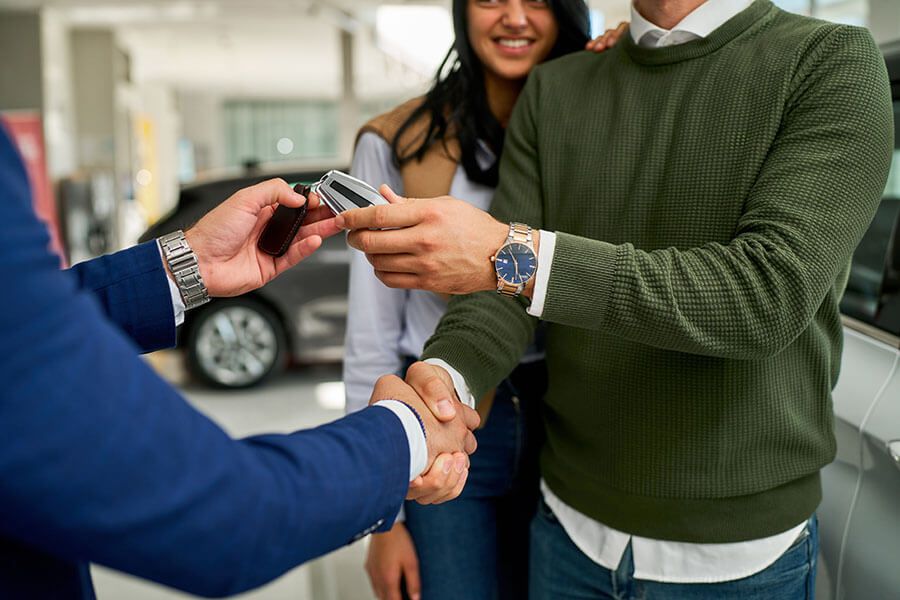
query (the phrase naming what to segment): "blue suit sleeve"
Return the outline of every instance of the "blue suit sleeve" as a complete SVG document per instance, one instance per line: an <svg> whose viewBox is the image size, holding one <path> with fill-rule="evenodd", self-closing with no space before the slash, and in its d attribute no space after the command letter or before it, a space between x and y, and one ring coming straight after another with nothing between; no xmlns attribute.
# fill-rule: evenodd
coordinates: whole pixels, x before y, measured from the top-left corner
<svg viewBox="0 0 900 600"><path fill-rule="evenodd" d="M77 264L67 271L75 278L77 287L92 292L106 316L118 326L144 353L174 346L176 338L174 312L166 274L156 241L151 241L130 249Z"/></svg>
<svg viewBox="0 0 900 600"><path fill-rule="evenodd" d="M72 561L91 561L203 596L234 594L262 584L301 563L347 543L395 516L408 487L409 448L401 422L388 410L375 406L318 429L286 435L270 435L236 441L191 407L137 357L133 338L108 322L91 285L78 285L95 277L62 272L47 248L47 233L31 212L27 184L19 161L8 139L0 132L0 212L5 232L0 238L0 279L6 283L0 294L0 526L0 534ZM137 274L141 271L140 251L129 256Z"/></svg>

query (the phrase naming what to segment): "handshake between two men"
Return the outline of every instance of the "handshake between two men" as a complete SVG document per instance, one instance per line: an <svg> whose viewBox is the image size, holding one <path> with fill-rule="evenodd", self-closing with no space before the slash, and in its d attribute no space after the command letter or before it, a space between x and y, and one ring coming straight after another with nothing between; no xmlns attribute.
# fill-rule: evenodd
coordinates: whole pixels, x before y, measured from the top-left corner
<svg viewBox="0 0 900 600"><path fill-rule="evenodd" d="M452 500L461 494L468 476L469 457L476 449L477 445L473 431L480 425L480 417L476 411L464 405L457 399L449 378L443 369L423 362L417 362L408 369L406 382L394 375L383 376L376 384L370 403L374 404L385 399L397 400L404 403L417 414L425 434L427 454L424 467L420 475L411 482L407 498L423 504L436 504ZM416 468L423 466L420 462Z"/></svg>
<svg viewBox="0 0 900 600"><path fill-rule="evenodd" d="M306 198L281 180L270 180L238 192L204 217L184 234L198 257L200 271L211 296L224 297L235 296L260 287L314 253L322 245L322 240L341 231L340 222L313 192ZM393 375L382 377L373 391L370 404L385 400L398 400L415 412L425 435L425 446L414 468L421 475L412 481L407 498L425 504L445 502L459 496L465 484L469 465L468 455L475 451L476 441L472 431L481 423L477 412L461 403L457 397L451 379L444 369L425 363L416 363L407 372L407 382ZM275 257L260 251L256 242L278 205L297 207L308 202L308 211L301 227L283 255ZM388 199L397 202L396 197L388 195ZM382 208L399 209L399 205Z"/></svg>

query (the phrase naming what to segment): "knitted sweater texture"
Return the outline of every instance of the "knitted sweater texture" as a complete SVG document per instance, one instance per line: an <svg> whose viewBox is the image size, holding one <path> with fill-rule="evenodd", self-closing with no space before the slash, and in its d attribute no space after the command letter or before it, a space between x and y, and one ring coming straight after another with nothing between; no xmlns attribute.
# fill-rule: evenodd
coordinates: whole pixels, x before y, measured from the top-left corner
<svg viewBox="0 0 900 600"><path fill-rule="evenodd" d="M610 52L573 54L535 69L515 109L502 156L501 183L490 210L500 221L520 221L558 234L543 317L548 323L547 351L550 385L543 410L548 439L542 453L542 473L549 486L566 504L611 527L645 537L692 542L730 542L761 538L789 529L811 515L821 498L819 470L834 457L831 393L839 373L842 333L838 307L852 253L874 214L889 171L893 132L889 84L883 60L868 31L793 15L759 0L704 39L668 48L644 49L625 36ZM498 383L518 362L536 324L519 301L484 293L454 299L424 355L444 359L463 374L476 398Z"/></svg>

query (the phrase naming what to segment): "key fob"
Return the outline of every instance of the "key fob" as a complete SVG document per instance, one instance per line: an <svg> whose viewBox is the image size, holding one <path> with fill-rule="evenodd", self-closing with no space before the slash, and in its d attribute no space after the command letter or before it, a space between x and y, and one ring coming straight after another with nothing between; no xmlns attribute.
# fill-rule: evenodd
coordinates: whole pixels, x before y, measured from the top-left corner
<svg viewBox="0 0 900 600"><path fill-rule="evenodd" d="M316 193L325 205L336 215L351 209L368 207L373 205L388 204L387 200L382 197L372 186L343 172L332 170L325 174L316 187Z"/></svg>
<svg viewBox="0 0 900 600"><path fill-rule="evenodd" d="M258 244L259 249L265 253L279 258L286 253L290 245L300 228L307 213L308 202L302 206L297 208L279 205L276 209L274 214L264 229L259 239ZM310 191L310 185L299 184L294 187L294 191L308 198Z"/></svg>

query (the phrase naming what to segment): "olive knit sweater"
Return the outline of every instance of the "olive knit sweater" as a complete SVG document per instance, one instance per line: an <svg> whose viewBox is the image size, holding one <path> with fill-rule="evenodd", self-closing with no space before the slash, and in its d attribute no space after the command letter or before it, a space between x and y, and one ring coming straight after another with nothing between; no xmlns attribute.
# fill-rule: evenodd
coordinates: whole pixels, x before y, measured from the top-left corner
<svg viewBox="0 0 900 600"><path fill-rule="evenodd" d="M821 498L819 470L835 456L830 394L839 373L842 334L838 307L852 252L874 214L889 170L893 130L889 87L883 59L867 30L799 17L759 0L705 38L669 48L644 49L625 36L615 48L600 55L579 52L535 69L515 109L502 157L501 180L491 211L501 221L520 221L558 234L542 319L548 322L547 350L550 384L543 412L548 437L542 453L542 475L556 495L575 509L611 527L644 537L692 542L732 542L764 537L789 529L811 515ZM487 293L454 299L424 355L444 359L463 374L476 398L498 383L517 363L536 323L518 301Z"/></svg>

